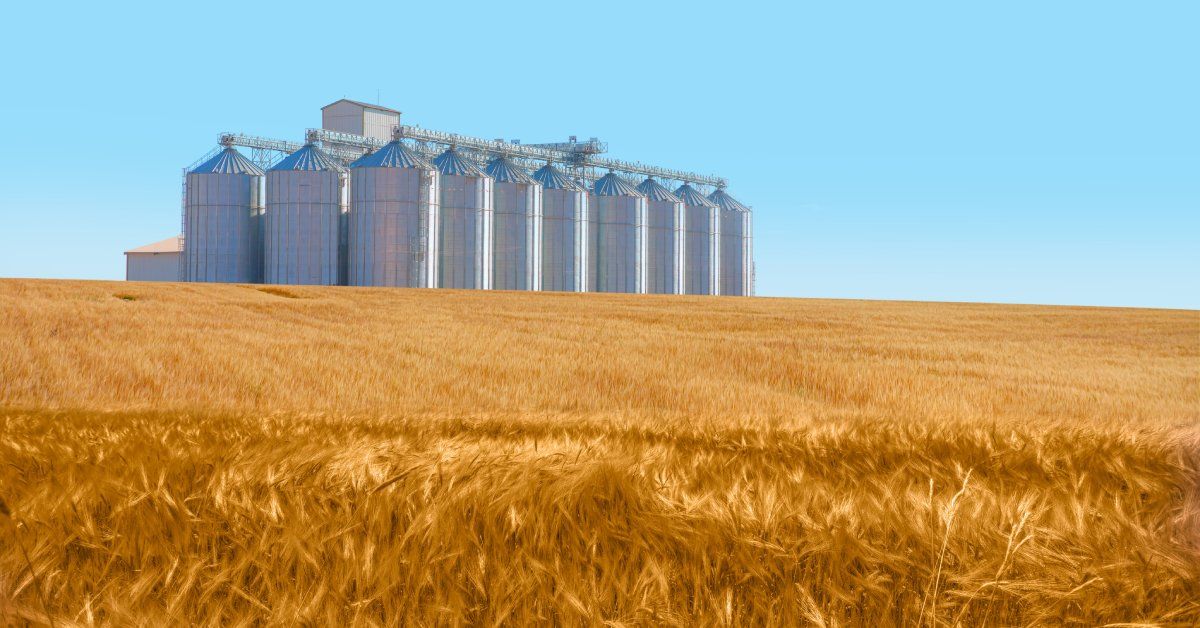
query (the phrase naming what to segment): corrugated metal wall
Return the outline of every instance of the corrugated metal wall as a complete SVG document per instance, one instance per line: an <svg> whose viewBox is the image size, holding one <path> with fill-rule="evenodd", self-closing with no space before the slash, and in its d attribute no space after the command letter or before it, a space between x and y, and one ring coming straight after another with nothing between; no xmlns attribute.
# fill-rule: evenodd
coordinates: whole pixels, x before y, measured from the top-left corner
<svg viewBox="0 0 1200 628"><path fill-rule="evenodd" d="M647 231L647 283L646 292L656 294L677 294L680 284L679 280L682 270L680 235L677 231L683 204L670 201L648 200L647 205L648 222Z"/></svg>
<svg viewBox="0 0 1200 628"><path fill-rule="evenodd" d="M588 252L585 278L586 292L598 292L598 275L596 266L598 262L600 242L600 231L598 223L599 212L598 208L597 197L594 193L588 192L588 205L586 247Z"/></svg>
<svg viewBox="0 0 1200 628"><path fill-rule="evenodd" d="M126 281L164 281L171 282L180 281L180 252L165 252L163 253L126 253Z"/></svg>
<svg viewBox="0 0 1200 628"><path fill-rule="evenodd" d="M262 200L263 175L220 173L189 173L186 179L185 212L185 263L184 273L187 281L206 282L250 283L262 282L261 234L259 220L263 210Z"/></svg>
<svg viewBox="0 0 1200 628"><path fill-rule="evenodd" d="M685 229L685 294L700 295L717 295L719 272L719 231L720 217L718 207L697 194L691 196L695 203L684 203Z"/></svg>
<svg viewBox="0 0 1200 628"><path fill-rule="evenodd" d="M745 296L749 294L749 269L747 264L749 256L747 232L746 228L749 221L749 213L734 210L720 209L720 271L721 275L720 294L731 296Z"/></svg>
<svg viewBox="0 0 1200 628"><path fill-rule="evenodd" d="M271 284L337 285L339 280L339 239L343 177L335 170L272 170L267 173L267 205L264 224L264 282Z"/></svg>
<svg viewBox="0 0 1200 628"><path fill-rule="evenodd" d="M494 280L492 288L499 290L540 290L542 284L541 261L541 237L543 214L543 190L539 184L496 181L493 185Z"/></svg>
<svg viewBox="0 0 1200 628"><path fill-rule="evenodd" d="M595 205L589 207L589 213L596 216L592 267L595 275L595 292L644 293L646 289L646 237L647 203L644 197L618 196L594 196Z"/></svg>
<svg viewBox="0 0 1200 628"><path fill-rule="evenodd" d="M441 175L441 187L440 278L438 286L443 288L488 289L492 288L492 229L493 225L492 180L487 177L455 175Z"/></svg>
<svg viewBox="0 0 1200 628"><path fill-rule="evenodd" d="M439 174L431 169L384 167L353 167L351 171L351 201L347 221L348 272L347 284L357 286L436 287L437 269L437 242L439 207Z"/></svg>
<svg viewBox="0 0 1200 628"><path fill-rule="evenodd" d="M542 290L581 292L586 288L587 225L589 195L585 191L574 189L543 189L543 212Z"/></svg>
<svg viewBox="0 0 1200 628"><path fill-rule="evenodd" d="M386 140L390 138L394 127L400 123L399 114L369 109L369 108L362 109L362 130L361 135L372 138Z"/></svg>

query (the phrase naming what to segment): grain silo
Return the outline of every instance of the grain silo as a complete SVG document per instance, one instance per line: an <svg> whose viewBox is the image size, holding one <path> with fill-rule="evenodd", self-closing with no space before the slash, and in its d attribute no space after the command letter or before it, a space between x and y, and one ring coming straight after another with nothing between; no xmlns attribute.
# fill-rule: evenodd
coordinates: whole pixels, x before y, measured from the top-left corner
<svg viewBox="0 0 1200 628"><path fill-rule="evenodd" d="M649 176L636 189L647 198L646 292L653 294L681 294L684 281L683 203L678 197Z"/></svg>
<svg viewBox="0 0 1200 628"><path fill-rule="evenodd" d="M584 179L580 179L576 182L587 190L587 205L589 210L587 214L585 248L587 252L587 262L584 273L585 291L590 292L597 292L596 253L599 246L599 230L597 220L597 198L594 188L594 182L590 182Z"/></svg>
<svg viewBox="0 0 1200 628"><path fill-rule="evenodd" d="M395 133L393 141L373 153L367 154L350 165L351 202L347 220L348 284L358 286L437 287L437 239L439 216L439 175L433 167L400 141L399 133Z"/></svg>
<svg viewBox="0 0 1200 628"><path fill-rule="evenodd" d="M720 208L720 294L734 296L749 296L753 294L751 210L720 188L708 196Z"/></svg>
<svg viewBox="0 0 1200 628"><path fill-rule="evenodd" d="M264 282L271 284L335 285L339 283L339 256L340 225L346 176L344 168L312 143L307 143L268 171L266 175L267 201L263 224Z"/></svg>
<svg viewBox="0 0 1200 628"><path fill-rule="evenodd" d="M542 283L542 262L543 193L542 186L508 158L501 156L492 160L486 167L486 172L493 180L493 290L540 290Z"/></svg>
<svg viewBox="0 0 1200 628"><path fill-rule="evenodd" d="M322 108L322 129L308 129L308 145L244 133L222 133L224 152L186 174L184 242L179 264L182 279L204 281L262 281L268 271L270 281L360 285L693 294L754 294L750 209L725 194L726 178L607 157L608 145L595 137L526 145L517 140L495 140L401 124L399 110L342 99ZM341 166L365 151L344 176L336 229L321 222L336 203L326 183L313 184L320 177L332 178L329 160ZM266 175L253 164L285 162ZM262 239L273 207L269 251ZM330 263L328 235L334 234L337 254ZM660 183L664 180L685 183L672 193ZM254 150L250 161L232 149ZM547 164L532 174L529 163ZM696 190L717 190L706 197Z"/></svg>
<svg viewBox="0 0 1200 628"><path fill-rule="evenodd" d="M589 252L590 263L595 279L595 290L601 292L644 293L646 289L647 202L645 197L630 183L611 172L596 181L593 187L594 205L589 205L589 215L595 217L594 224L596 231L592 239L594 246Z"/></svg>
<svg viewBox="0 0 1200 628"><path fill-rule="evenodd" d="M719 282L720 210L717 204L707 198L691 185L685 183L674 191L684 204L685 232L684 245L686 274L684 294L701 295L712 295L719 294L718 289Z"/></svg>
<svg viewBox="0 0 1200 628"><path fill-rule="evenodd" d="M434 159L434 165L441 175L439 288L491 289L492 284L492 179L453 146Z"/></svg>
<svg viewBox="0 0 1200 628"><path fill-rule="evenodd" d="M585 290L587 259L588 194L585 189L577 184L554 166L548 164L535 172L533 177L542 187L542 290L581 292Z"/></svg>
<svg viewBox="0 0 1200 628"><path fill-rule="evenodd" d="M183 277L185 281L249 283L262 281L262 268L260 218L263 211L262 201L264 177L263 171L226 142L225 148L215 156L189 172L186 177L184 228L184 266Z"/></svg>

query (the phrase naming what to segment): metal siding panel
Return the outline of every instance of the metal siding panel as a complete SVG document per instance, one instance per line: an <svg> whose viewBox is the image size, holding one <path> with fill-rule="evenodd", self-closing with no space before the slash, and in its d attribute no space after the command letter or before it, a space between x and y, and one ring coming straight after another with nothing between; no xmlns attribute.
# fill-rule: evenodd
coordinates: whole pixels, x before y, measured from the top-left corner
<svg viewBox="0 0 1200 628"><path fill-rule="evenodd" d="M543 290L577 292L583 290L583 261L579 258L584 248L581 241L585 232L587 193L574 189L551 189L542 189L541 273Z"/></svg>
<svg viewBox="0 0 1200 628"><path fill-rule="evenodd" d="M259 280L260 259L256 260L255 234L255 216L262 211L260 194L263 177L258 175L211 173L192 173L187 176L185 198L185 281L251 283Z"/></svg>
<svg viewBox="0 0 1200 628"><path fill-rule="evenodd" d="M363 109L363 130L362 135L376 139L387 140L392 137L392 129L400 123L399 114L377 111L369 109Z"/></svg>
<svg viewBox="0 0 1200 628"><path fill-rule="evenodd" d="M492 183L490 178L458 175L441 175L441 219L439 240L440 252L439 260L440 266L438 286L443 288L486 289L491 286Z"/></svg>
<svg viewBox="0 0 1200 628"><path fill-rule="evenodd" d="M685 222L686 294L701 295L713 294L714 280L715 219L713 206L701 205L684 205Z"/></svg>
<svg viewBox="0 0 1200 628"><path fill-rule="evenodd" d="M267 173L267 191L268 199L264 227L264 279L266 283L297 285L336 285L338 281L338 261L339 217L341 209L341 184L339 173L334 171L272 170Z"/></svg>
<svg viewBox="0 0 1200 628"><path fill-rule="evenodd" d="M540 282L540 267L542 208L542 186L522 183L495 182L493 207L494 215L494 249L493 288L500 290L535 290Z"/></svg>
<svg viewBox="0 0 1200 628"><path fill-rule="evenodd" d="M676 290L676 277L680 271L677 263L676 228L676 203L669 201L648 201L647 242L646 268L647 278L646 292L654 294L674 294Z"/></svg>
<svg viewBox="0 0 1200 628"><path fill-rule="evenodd" d="M645 255L646 247L646 202L644 198L627 196L596 196L591 199L597 204L589 208L595 216L588 226L595 229L592 235L593 248L588 252L595 257L592 262L594 290L600 292L638 293L645 291L646 275Z"/></svg>
<svg viewBox="0 0 1200 628"><path fill-rule="evenodd" d="M744 238L743 233L744 223L742 218L744 214L740 211L721 209L721 247L720 251L721 275L720 294L732 296L744 296L746 287L744 282L745 272Z"/></svg>
<svg viewBox="0 0 1200 628"><path fill-rule="evenodd" d="M351 169L351 202L347 220L347 255L348 261L347 284L358 286L425 287L430 286L429 273L431 258L428 251L430 223L437 218L437 175L429 170L413 168L382 168L367 167Z"/></svg>
<svg viewBox="0 0 1200 628"><path fill-rule="evenodd" d="M126 281L166 281L170 282L179 281L180 261L180 253L165 253L126 253L127 265Z"/></svg>

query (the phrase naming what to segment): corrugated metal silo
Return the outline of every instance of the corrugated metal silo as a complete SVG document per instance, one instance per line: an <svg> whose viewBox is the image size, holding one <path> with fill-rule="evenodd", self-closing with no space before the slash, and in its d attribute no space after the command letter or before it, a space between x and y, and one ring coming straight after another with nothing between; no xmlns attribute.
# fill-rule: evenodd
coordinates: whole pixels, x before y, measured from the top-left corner
<svg viewBox="0 0 1200 628"><path fill-rule="evenodd" d="M433 167L401 142L397 133L393 141L373 153L367 154L351 164L351 202L347 220L347 284L357 286L436 287L438 260L437 240L439 217L439 175Z"/></svg>
<svg viewBox="0 0 1200 628"><path fill-rule="evenodd" d="M272 284L337 285L339 281L339 254L340 224L345 170L339 163L310 142L285 158L266 173L267 203L264 224L264 282Z"/></svg>
<svg viewBox="0 0 1200 628"><path fill-rule="evenodd" d="M542 290L542 262L543 194L542 186L508 158L502 156L494 159L486 166L486 172L493 180L493 290Z"/></svg>
<svg viewBox="0 0 1200 628"><path fill-rule="evenodd" d="M716 203L720 209L720 295L749 296L753 294L753 279L751 210L728 194L721 188L709 195L709 199Z"/></svg>
<svg viewBox="0 0 1200 628"><path fill-rule="evenodd" d="M183 277L184 281L249 283L262 281L261 234L259 221L263 211L262 201L264 172L227 143L224 150L186 175L184 231L184 268Z"/></svg>
<svg viewBox="0 0 1200 628"><path fill-rule="evenodd" d="M718 206L690 185L685 183L675 190L675 194L683 201L685 218L685 294L702 295L718 295L719 276L720 244L720 210Z"/></svg>
<svg viewBox="0 0 1200 628"><path fill-rule="evenodd" d="M588 188L587 200L589 211L587 216L586 233L587 264L585 270L586 292L597 292L596 252L599 247L599 234L597 206L597 197L594 190L594 182L589 183L585 180L580 180L579 184Z"/></svg>
<svg viewBox="0 0 1200 628"><path fill-rule="evenodd" d="M585 290L587 277L588 207L589 196L586 190L552 165L548 164L535 172L533 176L542 186L542 206L543 214L542 235L542 290L581 292Z"/></svg>
<svg viewBox="0 0 1200 628"><path fill-rule="evenodd" d="M646 293L655 294L681 294L684 281L683 203L679 198L649 176L636 189L647 197Z"/></svg>
<svg viewBox="0 0 1200 628"><path fill-rule="evenodd" d="M611 172L596 181L593 187L594 205L589 205L589 215L594 215L596 232L592 240L594 247L588 252L595 277L595 290L601 292L644 293L646 289L647 199L631 184Z"/></svg>
<svg viewBox="0 0 1200 628"><path fill-rule="evenodd" d="M441 175L441 214L439 288L491 289L492 285L492 273L493 181L476 165L452 147L434 159L434 165Z"/></svg>

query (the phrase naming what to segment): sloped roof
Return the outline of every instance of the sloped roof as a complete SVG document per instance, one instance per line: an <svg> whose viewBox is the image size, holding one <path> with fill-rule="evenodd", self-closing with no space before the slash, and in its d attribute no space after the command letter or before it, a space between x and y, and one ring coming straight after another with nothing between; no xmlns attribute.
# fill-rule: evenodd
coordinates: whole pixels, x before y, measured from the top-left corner
<svg viewBox="0 0 1200 628"><path fill-rule="evenodd" d="M333 106L339 103L344 102L375 110L383 111L391 113L399 114L403 113L397 110L381 106L354 100L347 99L343 98L333 102L328 105L322 107L322 110Z"/></svg>
<svg viewBox="0 0 1200 628"><path fill-rule="evenodd" d="M182 249L182 236L175 236L156 242L125 251L126 254L147 253L179 253Z"/></svg>
<svg viewBox="0 0 1200 628"><path fill-rule="evenodd" d="M594 193L598 196L629 196L640 197L644 195L635 187L614 173L610 172L596 181L593 188Z"/></svg>
<svg viewBox="0 0 1200 628"><path fill-rule="evenodd" d="M372 153L367 154L351 163L350 168L370 167L391 168L428 168L432 167L421 156L398 140L394 140Z"/></svg>
<svg viewBox="0 0 1200 628"><path fill-rule="evenodd" d="M454 147L448 149L434 159L433 164L442 174L447 175L469 176L482 177L487 176L478 166L469 159L459 153Z"/></svg>
<svg viewBox="0 0 1200 628"><path fill-rule="evenodd" d="M649 177L637 186L637 190L647 197L650 201L663 201L675 203L681 202L681 199L652 178Z"/></svg>
<svg viewBox="0 0 1200 628"><path fill-rule="evenodd" d="M289 170L302 171L343 171L343 166L313 144L305 144L304 146L286 157L270 169L274 171L285 171Z"/></svg>
<svg viewBox="0 0 1200 628"><path fill-rule="evenodd" d="M685 183L675 190L675 195L679 197L686 205L701 207L717 207L717 204L710 200L696 189Z"/></svg>
<svg viewBox="0 0 1200 628"><path fill-rule="evenodd" d="M264 171L231 146L226 148L209 160L198 166L189 173L193 174L230 174L263 175Z"/></svg>
<svg viewBox="0 0 1200 628"><path fill-rule="evenodd" d="M533 173L533 179L542 184L545 189L557 189L577 191L585 190L560 170L549 164L547 164Z"/></svg>
<svg viewBox="0 0 1200 628"><path fill-rule="evenodd" d="M722 210L744 212L750 212L749 208L732 197L722 189L718 189L709 195L709 199L716 203Z"/></svg>
<svg viewBox="0 0 1200 628"><path fill-rule="evenodd" d="M494 159L486 165L486 173L498 182L526 183L527 184L535 183L534 179L520 167L514 163L507 157L502 156Z"/></svg>

